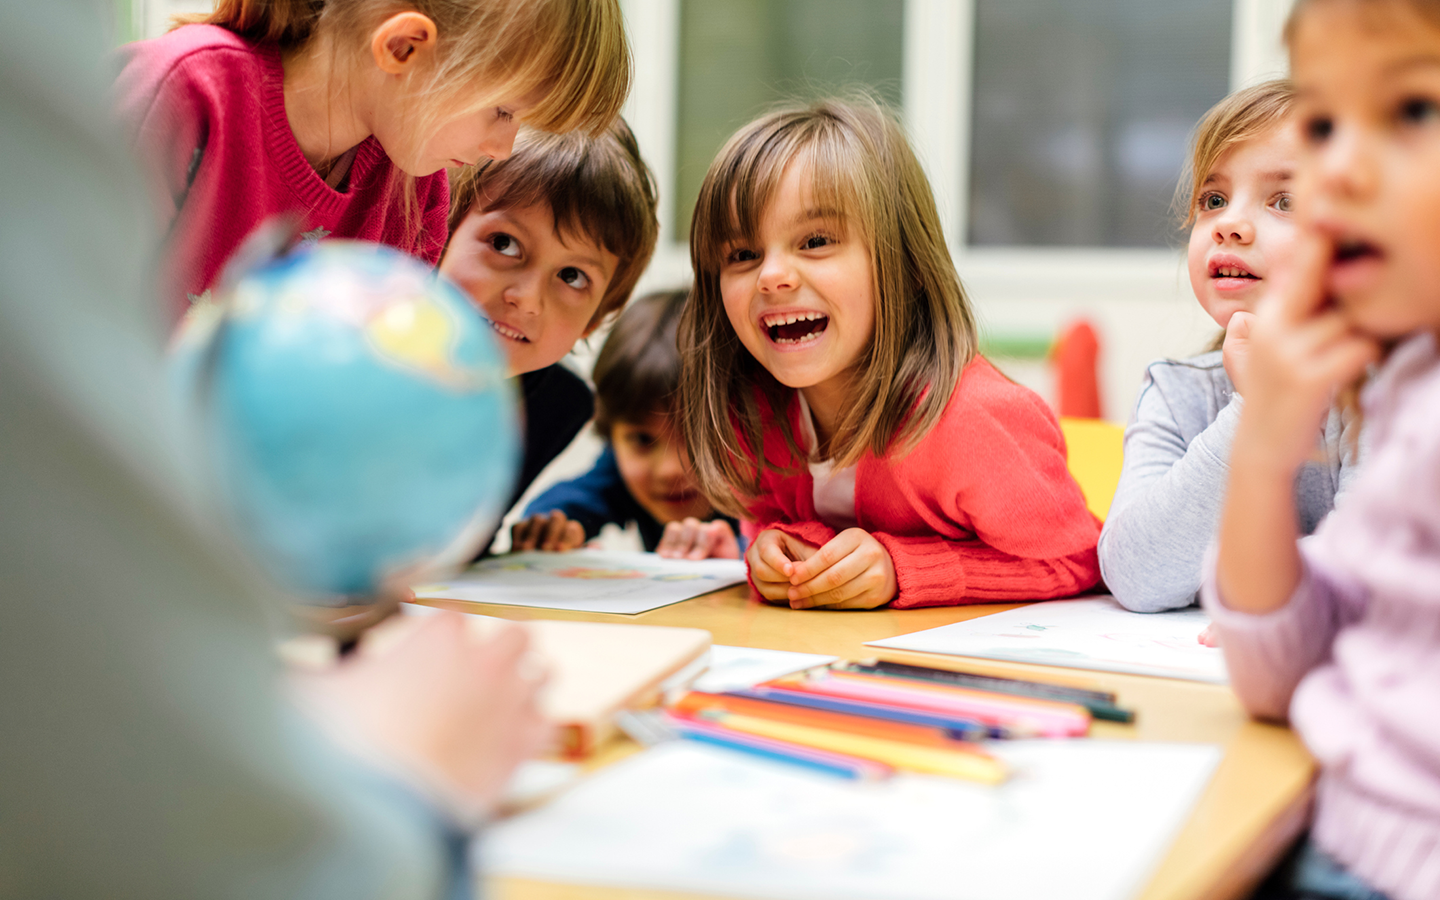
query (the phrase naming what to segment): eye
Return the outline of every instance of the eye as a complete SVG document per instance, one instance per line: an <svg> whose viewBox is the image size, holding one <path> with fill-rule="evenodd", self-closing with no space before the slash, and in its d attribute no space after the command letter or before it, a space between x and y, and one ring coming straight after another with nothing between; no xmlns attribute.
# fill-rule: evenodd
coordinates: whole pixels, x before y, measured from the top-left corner
<svg viewBox="0 0 1440 900"><path fill-rule="evenodd" d="M1333 120L1327 116L1317 115L1305 120L1302 125L1302 133L1306 141L1313 144L1321 143L1328 139L1333 133L1334 127Z"/></svg>
<svg viewBox="0 0 1440 900"><path fill-rule="evenodd" d="M514 113L503 108L497 107L495 111L495 116L497 120L508 123L514 119Z"/></svg>
<svg viewBox="0 0 1440 900"><path fill-rule="evenodd" d="M658 442L657 436L647 431L641 430L635 430L627 433L625 437L625 441L637 449L643 450L647 450L655 446Z"/></svg>
<svg viewBox="0 0 1440 900"><path fill-rule="evenodd" d="M834 240L829 236L822 234L816 234L808 237L804 240L803 245L804 249L812 250L817 249L833 244Z"/></svg>
<svg viewBox="0 0 1440 900"><path fill-rule="evenodd" d="M1275 198L1272 202L1273 207L1278 211L1284 213L1288 213L1293 212L1294 206L1294 200L1292 195L1288 193L1282 193Z"/></svg>
<svg viewBox="0 0 1440 900"><path fill-rule="evenodd" d="M520 257L520 246L517 240L507 233L496 233L487 238L487 242L495 252L508 257L516 258Z"/></svg>
<svg viewBox="0 0 1440 900"><path fill-rule="evenodd" d="M726 263L743 263L757 260L759 257L755 251L745 248L738 248L730 250L726 257Z"/></svg>
<svg viewBox="0 0 1440 900"><path fill-rule="evenodd" d="M1408 124L1422 124L1435 120L1440 113L1440 105L1429 98L1408 98L1400 104L1399 119Z"/></svg>
<svg viewBox="0 0 1440 900"><path fill-rule="evenodd" d="M558 274L560 280L572 288L578 290L582 290L588 287L591 283L590 279L581 269L572 266L562 268Z"/></svg>
<svg viewBox="0 0 1440 900"><path fill-rule="evenodd" d="M1227 198L1222 194L1211 191L1202 195L1196 203L1200 211L1209 212L1225 208L1228 204Z"/></svg>

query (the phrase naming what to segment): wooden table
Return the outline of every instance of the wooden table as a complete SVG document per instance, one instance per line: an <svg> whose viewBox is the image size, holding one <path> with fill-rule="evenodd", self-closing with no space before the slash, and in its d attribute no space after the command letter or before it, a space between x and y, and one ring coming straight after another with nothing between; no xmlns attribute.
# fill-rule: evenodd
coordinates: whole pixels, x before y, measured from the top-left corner
<svg viewBox="0 0 1440 900"><path fill-rule="evenodd" d="M1227 687L1158 678L966 659L962 663L967 670L1019 677L1038 676L1116 692L1119 704L1138 712L1133 725L1095 722L1091 734L1098 738L1211 743L1221 745L1225 752L1210 784L1141 897L1145 900L1222 900L1245 897L1305 826L1316 766L1289 729L1250 721ZM706 628L720 644L834 655L849 659L880 656L902 662L935 663L937 656L864 647L865 643L1015 608L1015 603L908 610L840 611L799 611L752 604L744 587L737 587L634 616L542 610L441 600L425 601L430 605L514 619L550 618ZM676 893L555 884L498 877L488 886L491 896L506 900L671 900L689 896ZM634 746L618 741L600 755L601 765L634 751Z"/></svg>

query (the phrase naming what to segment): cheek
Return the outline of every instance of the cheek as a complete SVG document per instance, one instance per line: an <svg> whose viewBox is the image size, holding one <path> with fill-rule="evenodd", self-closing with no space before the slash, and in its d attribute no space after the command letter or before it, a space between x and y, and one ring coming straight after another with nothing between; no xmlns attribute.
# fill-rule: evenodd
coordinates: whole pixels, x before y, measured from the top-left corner
<svg viewBox="0 0 1440 900"><path fill-rule="evenodd" d="M1257 245L1269 270L1265 273L1267 278L1273 277L1288 266L1293 257L1296 242L1298 238L1298 228L1294 219L1276 217L1272 216L1257 232Z"/></svg>
<svg viewBox="0 0 1440 900"><path fill-rule="evenodd" d="M615 445L616 461L622 479L630 493L638 498L647 496L652 466L647 455L627 448L624 444Z"/></svg>
<svg viewBox="0 0 1440 900"><path fill-rule="evenodd" d="M1204 289L1208 283L1208 269L1206 258L1209 247L1208 230L1198 222L1192 229L1187 248L1187 266L1193 289L1197 296L1203 296Z"/></svg>

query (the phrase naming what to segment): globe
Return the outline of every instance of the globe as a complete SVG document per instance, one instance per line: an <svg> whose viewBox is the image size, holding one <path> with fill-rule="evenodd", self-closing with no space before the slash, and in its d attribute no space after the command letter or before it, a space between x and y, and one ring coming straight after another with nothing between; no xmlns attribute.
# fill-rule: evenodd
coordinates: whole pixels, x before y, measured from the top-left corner
<svg viewBox="0 0 1440 900"><path fill-rule="evenodd" d="M516 404L501 355L486 323L458 289L420 262L381 245L339 240L317 243L250 268L212 300L197 301L174 339L171 363L176 381L198 413L203 441L239 535L274 577L315 604L362 603L418 581L431 579L472 558L479 540L490 533L511 493L519 457Z"/></svg>

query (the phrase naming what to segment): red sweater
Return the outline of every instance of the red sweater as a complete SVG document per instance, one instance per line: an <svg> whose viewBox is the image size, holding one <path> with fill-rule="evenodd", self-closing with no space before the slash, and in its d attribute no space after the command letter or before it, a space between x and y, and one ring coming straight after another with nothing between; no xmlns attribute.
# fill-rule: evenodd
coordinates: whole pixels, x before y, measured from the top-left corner
<svg viewBox="0 0 1440 900"><path fill-rule="evenodd" d="M448 185L444 171L415 180L419 220L408 218L399 173L373 135L358 146L341 191L330 188L306 160L286 120L281 57L274 44L254 45L223 28L194 24L123 48L124 66L115 88L119 113L136 150L152 172L168 235L161 279L172 320L184 313L190 298L211 288L234 249L264 220L283 211L300 213L307 238L344 237L385 243L435 264L447 237Z"/></svg>
<svg viewBox="0 0 1440 900"><path fill-rule="evenodd" d="M891 555L898 579L897 608L1053 598L1075 594L1098 583L1100 576L1096 548L1100 527L1067 469L1065 441L1053 413L1035 393L1008 380L979 356L967 366L938 423L906 455L878 458L868 452L856 464L855 511L858 526L873 535ZM767 459L799 468L793 473L762 472L759 497L748 508L759 529L776 528L818 547L837 535L835 530L818 520L813 501L813 482L804 459L792 458L778 426L763 432ZM791 403L787 413L798 429L799 403Z"/></svg>

